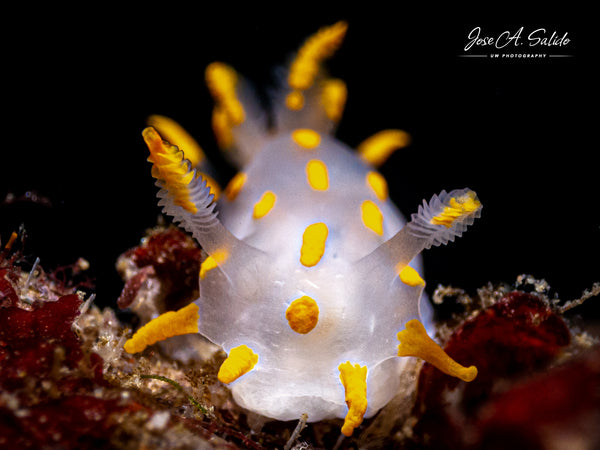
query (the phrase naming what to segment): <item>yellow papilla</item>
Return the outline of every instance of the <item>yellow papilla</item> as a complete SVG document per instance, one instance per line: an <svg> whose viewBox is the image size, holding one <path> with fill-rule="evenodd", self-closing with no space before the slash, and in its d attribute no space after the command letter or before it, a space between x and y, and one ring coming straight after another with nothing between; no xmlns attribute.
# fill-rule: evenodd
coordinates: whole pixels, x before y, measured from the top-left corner
<svg viewBox="0 0 600 450"><path fill-rule="evenodd" d="M293 141L301 147L306 149L311 150L315 148L320 144L321 138L320 134L314 130L310 129L297 129L292 132L291 136Z"/></svg>
<svg viewBox="0 0 600 450"><path fill-rule="evenodd" d="M396 150L406 146L410 143L410 135L404 131L400 130L391 129L387 130L383 130L364 140L357 148L360 158L372 165L377 167L383 164Z"/></svg>
<svg viewBox="0 0 600 450"><path fill-rule="evenodd" d="M152 320L139 329L124 345L125 351L132 354L141 352L148 346L171 337L181 335L193 333L198 333L199 308L196 304L192 303L187 306L177 311L169 311Z"/></svg>
<svg viewBox="0 0 600 450"><path fill-rule="evenodd" d="M372 190L380 201L385 201L388 197L388 188L387 183L383 175L375 171L368 171L366 178L366 183Z"/></svg>
<svg viewBox="0 0 600 450"><path fill-rule="evenodd" d="M465 367L455 361L436 343L428 336L426 330L419 320L413 319L406 323L405 330L400 331L396 336L400 342L398 346L398 356L411 356L423 359L445 373L465 381L469 382L475 379L477 375L477 369L475 366Z"/></svg>
<svg viewBox="0 0 600 450"><path fill-rule="evenodd" d="M361 217L363 222L366 227L370 229L374 232L379 235L383 235L383 222L384 218L379 208L373 201L369 200L365 200L361 205Z"/></svg>
<svg viewBox="0 0 600 450"><path fill-rule="evenodd" d="M241 191L247 180L247 175L243 172L238 172L230 181L227 186L224 192L227 200L232 201L236 199L238 195Z"/></svg>
<svg viewBox="0 0 600 450"><path fill-rule="evenodd" d="M303 233L303 240L301 250L300 262L307 267L313 267L319 262L325 252L326 242L328 235L328 228L326 224L320 222L308 226Z"/></svg>
<svg viewBox="0 0 600 450"><path fill-rule="evenodd" d="M156 129L161 136L184 152L185 157L190 161L193 167L196 167L204 161L205 157L204 152L196 141L179 123L168 117L160 115L151 115L147 120L147 124Z"/></svg>
<svg viewBox="0 0 600 450"><path fill-rule="evenodd" d="M348 26L345 21L340 21L330 26L321 28L318 32L308 38L298 52L296 57L290 67L290 71L288 77L288 83L290 87L294 89L305 90L312 86L317 75L322 61L332 56L342 43Z"/></svg>
<svg viewBox="0 0 600 450"><path fill-rule="evenodd" d="M413 287L414 287L426 284L422 278L416 270L410 266L406 265L408 266L403 267L399 272L399 277L402 282L407 285Z"/></svg>
<svg viewBox="0 0 600 450"><path fill-rule="evenodd" d="M356 364L353 365L348 361L337 366L340 372L340 378L345 390L345 400L349 409L344 421L341 431L345 436L351 436L354 429L361 424L368 405L367 400L367 385L366 381L367 375L367 367Z"/></svg>
<svg viewBox="0 0 600 450"><path fill-rule="evenodd" d="M320 191L325 191L329 188L328 170L326 164L319 160L310 160L306 166L306 170L307 180L312 189Z"/></svg>
<svg viewBox="0 0 600 450"><path fill-rule="evenodd" d="M220 148L225 150L231 147L233 143L232 125L225 109L217 103L213 109L211 125L218 145Z"/></svg>
<svg viewBox="0 0 600 450"><path fill-rule="evenodd" d="M187 211L193 213L197 213L197 207L190 199L188 185L193 179L193 171L189 171L183 161L183 153L166 141L164 141L157 131L152 127L146 127L142 133L143 137L150 151L149 161L153 163L152 176L165 182L166 188L173 200L174 204L179 205Z"/></svg>
<svg viewBox="0 0 600 450"><path fill-rule="evenodd" d="M222 364L218 373L218 379L223 383L227 384L234 381L251 370L255 366L258 361L258 355L250 348L245 345L241 345L231 349L228 356Z"/></svg>
<svg viewBox="0 0 600 450"><path fill-rule="evenodd" d="M209 271L214 269L227 260L228 256L228 252L225 250L217 250L210 255L202 262L199 275L201 280L204 279Z"/></svg>
<svg viewBox="0 0 600 450"><path fill-rule="evenodd" d="M224 63L218 62L210 63L206 69L205 76L207 85L212 95L215 99L224 109L227 114L229 122L232 126L237 126L244 122L245 118L245 112L243 107L236 94L236 88L238 81L238 76L234 69Z"/></svg>
<svg viewBox="0 0 600 450"><path fill-rule="evenodd" d="M347 97L347 90L346 83L339 79L329 79L324 81L321 99L327 117L335 123L339 122L343 113Z"/></svg>
<svg viewBox="0 0 600 450"><path fill-rule="evenodd" d="M315 300L308 296L302 296L292 302L286 311L286 318L288 321L290 328L294 331L301 334L306 334L313 330L318 323L319 309Z"/></svg>
<svg viewBox="0 0 600 450"><path fill-rule="evenodd" d="M448 206L446 206L442 212L431 219L430 223L434 225L442 225L448 228L450 228L456 219L472 213L481 207L481 204L473 191L469 191L465 195L450 199Z"/></svg>
<svg viewBox="0 0 600 450"><path fill-rule="evenodd" d="M271 191L265 191L257 203L255 203L253 210L253 219L259 219L267 215L271 210L274 206L277 198L275 194Z"/></svg>

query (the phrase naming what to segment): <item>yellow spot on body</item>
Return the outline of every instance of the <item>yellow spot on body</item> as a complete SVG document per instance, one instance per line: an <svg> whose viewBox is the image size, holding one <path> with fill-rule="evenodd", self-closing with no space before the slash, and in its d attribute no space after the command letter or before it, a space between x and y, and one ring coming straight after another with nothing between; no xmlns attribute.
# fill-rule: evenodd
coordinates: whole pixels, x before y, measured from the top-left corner
<svg viewBox="0 0 600 450"><path fill-rule="evenodd" d="M456 377L468 382L474 380L477 375L477 369L475 366L465 367L455 361L436 343L428 336L424 327L418 320L414 319L406 323L405 330L400 331L396 336L400 342L398 346L398 356L412 356L421 358L433 365L446 374Z"/></svg>
<svg viewBox="0 0 600 450"><path fill-rule="evenodd" d="M193 180L194 173L190 170L184 159L183 153L178 148L163 140L157 131L151 127L146 127L142 133L143 137L150 151L149 161L153 163L152 174L155 178L163 181L170 196L172 196L174 204L180 206L190 213L197 213L197 207L190 199L190 193L188 187L189 183Z"/></svg>
<svg viewBox="0 0 600 450"><path fill-rule="evenodd" d="M199 307L194 303L192 303L177 311L169 311L152 320L139 329L124 345L125 351L131 354L141 352L148 346L171 337L181 335L193 333L198 333Z"/></svg>
<svg viewBox="0 0 600 450"><path fill-rule="evenodd" d="M297 129L292 132L292 138L295 143L302 147L306 149L314 149L319 145L321 140L321 136L315 131L311 129Z"/></svg>
<svg viewBox="0 0 600 450"><path fill-rule="evenodd" d="M336 79L329 79L324 82L321 100L327 117L335 123L339 122L343 113L347 97L347 89L346 85L342 80Z"/></svg>
<svg viewBox="0 0 600 450"><path fill-rule="evenodd" d="M243 172L239 172L231 179L229 183L224 192L226 197L230 202L235 200L245 184L247 180L247 175Z"/></svg>
<svg viewBox="0 0 600 450"><path fill-rule="evenodd" d="M270 191L265 191L258 202L254 205L253 214L253 218L256 219L262 218L268 214L274 206L277 197L274 193Z"/></svg>
<svg viewBox="0 0 600 450"><path fill-rule="evenodd" d="M319 309L315 300L308 296L303 296L298 299L294 300L286 310L286 318L288 321L290 328L294 331L301 334L306 334L313 330L318 323Z"/></svg>
<svg viewBox="0 0 600 450"><path fill-rule="evenodd" d="M286 97L285 103L288 109L296 111L301 110L304 106L305 100L304 95L301 91L297 90L292 90Z"/></svg>
<svg viewBox="0 0 600 450"><path fill-rule="evenodd" d="M300 262L307 267L313 267L319 262L325 252L326 242L328 235L328 229L326 224L320 222L308 226L303 233L303 241L301 251Z"/></svg>
<svg viewBox="0 0 600 450"><path fill-rule="evenodd" d="M258 360L258 355L250 348L245 345L241 345L231 349L228 356L222 364L218 373L218 379L223 383L227 384L234 381L251 370L256 364Z"/></svg>
<svg viewBox="0 0 600 450"><path fill-rule="evenodd" d="M288 77L288 83L291 88L301 90L306 90L312 86L317 75L322 61L332 56L334 52L338 49L342 42L348 27L347 22L341 21L327 27L323 27L306 41L300 49L290 67L290 71Z"/></svg>
<svg viewBox="0 0 600 450"><path fill-rule="evenodd" d="M388 188L387 183L384 177L378 172L374 171L370 171L367 173L366 180L367 184L373 191L379 200L384 201L388 198Z"/></svg>
<svg viewBox="0 0 600 450"><path fill-rule="evenodd" d="M424 281L416 270L410 266L406 265L403 269L400 270L399 275L400 280L405 284L412 287L420 286L425 284Z"/></svg>
<svg viewBox="0 0 600 450"><path fill-rule="evenodd" d="M224 262L225 262L228 256L228 252L225 250L217 250L210 255L202 262L199 275L201 280L204 279L209 271L214 269Z"/></svg>
<svg viewBox="0 0 600 450"><path fill-rule="evenodd" d="M442 225L448 228L450 228L456 219L471 214L480 208L481 204L477 198L475 192L469 190L465 195L450 199L449 203L440 214L433 217L430 221L431 224L436 225Z"/></svg>
<svg viewBox="0 0 600 450"><path fill-rule="evenodd" d="M362 220L365 226L373 231L379 235L383 235L383 216L379 208L375 203L370 200L365 200L361 205L361 214Z"/></svg>
<svg viewBox="0 0 600 450"><path fill-rule="evenodd" d="M327 190L329 186L328 173L327 166L322 161L318 160L310 160L306 166L306 171L307 179L308 183L314 190L323 191Z"/></svg>
<svg viewBox="0 0 600 450"><path fill-rule="evenodd" d="M215 62L210 64L206 69L205 76L208 88L215 99L224 109L227 114L227 117L231 126L237 126L244 122L245 118L245 112L243 107L236 94L236 88L238 81L238 76L234 69L223 63Z"/></svg>
<svg viewBox="0 0 600 450"><path fill-rule="evenodd" d="M345 400L349 410L345 418L341 431L346 436L351 436L354 429L361 424L368 405L367 400L367 385L366 381L367 375L367 367L356 364L353 365L348 361L337 366L340 372L340 378L345 390Z"/></svg>
<svg viewBox="0 0 600 450"><path fill-rule="evenodd" d="M160 115L151 115L147 120L148 125L156 129L162 137L177 147L184 152L186 159L189 160L193 167L196 167L204 161L205 155L201 148L194 138L186 132L182 126L172 119L168 117Z"/></svg>
<svg viewBox="0 0 600 450"><path fill-rule="evenodd" d="M392 129L381 131L363 141L357 148L358 154L362 160L377 167L383 164L393 152L400 148L407 146L410 142L410 135L402 130L397 130Z"/></svg>

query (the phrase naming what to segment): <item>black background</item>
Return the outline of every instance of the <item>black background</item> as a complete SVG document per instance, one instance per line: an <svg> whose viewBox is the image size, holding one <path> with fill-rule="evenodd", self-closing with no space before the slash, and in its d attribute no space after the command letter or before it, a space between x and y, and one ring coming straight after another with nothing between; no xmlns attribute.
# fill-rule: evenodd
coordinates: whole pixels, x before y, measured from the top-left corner
<svg viewBox="0 0 600 450"><path fill-rule="evenodd" d="M484 206L482 218L456 243L425 252L427 289L430 293L440 283L462 287L472 292L489 282L513 282L518 274L527 273L546 279L564 300L575 296L600 278L600 222L598 215L597 119L597 81L592 85L588 64L596 50L584 28L562 11L552 17L521 18L514 14L503 20L491 15L453 16L444 11L407 12L399 5L390 9L366 4L356 11L293 10L236 10L204 11L202 6L134 11L79 9L23 11L12 15L4 30L2 143L0 169L0 201L8 192L20 196L30 192L47 199L53 206L21 201L0 207L0 231L3 242L21 222L29 232L28 251L49 268L86 257L97 280L98 304L113 305L122 286L113 265L119 253L138 243L145 229L154 225L159 214L146 149L140 134L147 116L156 112L176 119L199 141L226 179L234 173L218 155L210 127L212 103L205 88L203 72L208 63L219 59L232 65L262 90L273 85L273 69L320 27L344 18L351 24L343 47L328 64L331 74L346 80L350 95L337 137L352 146L383 128L401 128L412 134L413 146L396 153L382 170L389 183L392 197L406 216L415 211L421 200L444 189L468 187L476 190ZM524 34L541 27L569 36L571 42L564 48L541 48L535 52L571 54L570 58L548 58L543 60L462 58L468 34L476 25L493 35L524 27Z"/></svg>

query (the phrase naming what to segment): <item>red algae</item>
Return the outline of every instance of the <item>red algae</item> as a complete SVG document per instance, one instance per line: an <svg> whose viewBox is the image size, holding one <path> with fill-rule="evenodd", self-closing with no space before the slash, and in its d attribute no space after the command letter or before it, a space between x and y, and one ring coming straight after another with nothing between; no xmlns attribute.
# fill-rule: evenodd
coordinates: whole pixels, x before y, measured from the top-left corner
<svg viewBox="0 0 600 450"><path fill-rule="evenodd" d="M178 228L172 226L165 228L158 228L154 230L143 240L142 244L129 250L122 255L120 261L129 260L136 267L135 274L127 277L125 288L118 301L118 307L123 308L129 307L133 302L138 291L147 278L154 277L160 281L163 298L164 310L175 310L186 305L197 297L198 287L198 276L200 268L201 251L195 240Z"/></svg>
<svg viewBox="0 0 600 450"><path fill-rule="evenodd" d="M554 311L546 300L535 295L517 291L506 294L494 304L473 317L464 321L452 334L445 346L447 353L458 361L464 361L478 366L479 376L472 382L467 384L446 376L426 363L420 374L417 402L415 412L419 419L415 429L417 439L431 448L466 448L476 432L473 420L479 413L499 393L525 378L548 369L565 348L570 344L571 334L567 325L560 315Z"/></svg>

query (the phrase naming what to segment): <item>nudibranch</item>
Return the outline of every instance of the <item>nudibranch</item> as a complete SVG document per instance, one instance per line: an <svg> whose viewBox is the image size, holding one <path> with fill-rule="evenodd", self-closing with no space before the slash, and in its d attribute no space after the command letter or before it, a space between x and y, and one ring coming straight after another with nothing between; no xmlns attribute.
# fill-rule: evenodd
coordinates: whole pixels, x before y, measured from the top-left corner
<svg viewBox="0 0 600 450"><path fill-rule="evenodd" d="M206 254L199 273L200 295L196 301L178 311L165 313L143 326L124 346L130 354L172 336L197 332L223 348L228 355L217 374L220 381L230 385L234 399L240 406L276 420L293 420L306 413L310 422L330 418L345 418L341 433L349 436L362 421L382 408L396 393L408 356L423 358L445 372L468 382L476 377L476 367L464 367L450 358L427 334L421 320L424 282L419 273L418 255L422 250L455 240L480 214L481 204L473 190L461 189L435 195L406 222L388 197L386 181L376 168L395 150L408 144L408 134L399 130L385 130L364 141L355 152L332 136L344 108L347 93L345 82L327 76L322 64L341 44L348 26L344 21L319 30L305 42L295 56L273 102L273 117L270 126L251 87L229 66L216 61L206 68L206 83L215 100L213 127L218 143L240 170L222 191L206 173L207 161L199 146L172 119L153 115L143 133L163 210L195 237Z"/></svg>

